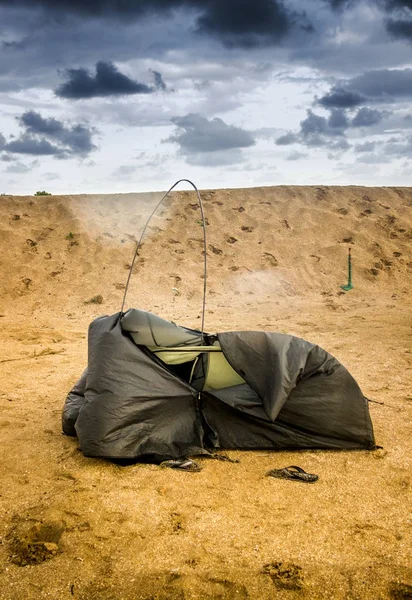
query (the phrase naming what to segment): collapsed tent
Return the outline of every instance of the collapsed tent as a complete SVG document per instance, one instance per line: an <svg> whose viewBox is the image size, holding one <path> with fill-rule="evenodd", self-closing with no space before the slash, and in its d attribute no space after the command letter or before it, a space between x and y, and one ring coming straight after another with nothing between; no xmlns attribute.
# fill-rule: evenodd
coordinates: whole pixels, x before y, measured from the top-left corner
<svg viewBox="0 0 412 600"><path fill-rule="evenodd" d="M212 335L179 326L143 310L132 310L98 318L89 327L88 350L88 367L67 397L62 415L63 433L78 437L81 450L86 456L133 460L145 459L155 461L204 454L217 449L372 449L376 446L367 401L355 380L341 363L320 347L294 336L260 331L225 332Z"/></svg>

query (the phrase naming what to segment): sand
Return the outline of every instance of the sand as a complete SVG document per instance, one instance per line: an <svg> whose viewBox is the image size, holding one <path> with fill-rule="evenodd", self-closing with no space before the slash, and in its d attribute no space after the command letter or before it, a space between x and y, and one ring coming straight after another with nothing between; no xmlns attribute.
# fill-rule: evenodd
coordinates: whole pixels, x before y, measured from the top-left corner
<svg viewBox="0 0 412 600"><path fill-rule="evenodd" d="M136 238L160 194L139 194L0 198L0 442L0 599L15 600L48 598L89 600L329 598L336 600L412 598L412 419L411 362L412 188L312 187L280 187L202 191L207 220L208 263L206 331L257 329L295 334L323 346L343 363L359 382L366 396L377 402L369 405L380 450L351 452L228 452L239 464L200 459L201 473L182 473L141 464L124 467L82 456L75 439L61 435L61 411L65 397L87 363L87 326L94 317L119 311ZM126 305L148 309L190 327L199 327L202 302L202 227L194 193L180 191L167 200L146 237L132 279ZM312 485L266 478L267 470L294 464L319 475L319 481ZM347 248L352 247L354 289L346 294L339 287L347 281Z"/></svg>

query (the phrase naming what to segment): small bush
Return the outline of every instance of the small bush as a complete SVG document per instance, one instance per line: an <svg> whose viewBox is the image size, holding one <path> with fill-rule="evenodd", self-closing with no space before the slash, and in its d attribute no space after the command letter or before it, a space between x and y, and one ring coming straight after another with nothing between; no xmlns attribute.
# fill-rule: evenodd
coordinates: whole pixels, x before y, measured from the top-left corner
<svg viewBox="0 0 412 600"><path fill-rule="evenodd" d="M44 191L38 191L33 195L38 196L45 196L52 195L52 194L47 192L43 190Z"/></svg>
<svg viewBox="0 0 412 600"><path fill-rule="evenodd" d="M99 294L95 296L94 296L88 300L84 301L84 304L102 304L103 302L103 296Z"/></svg>
<svg viewBox="0 0 412 600"><path fill-rule="evenodd" d="M74 234L71 232L69 232L69 233L66 237L65 239L68 240L72 240L74 238Z"/></svg>

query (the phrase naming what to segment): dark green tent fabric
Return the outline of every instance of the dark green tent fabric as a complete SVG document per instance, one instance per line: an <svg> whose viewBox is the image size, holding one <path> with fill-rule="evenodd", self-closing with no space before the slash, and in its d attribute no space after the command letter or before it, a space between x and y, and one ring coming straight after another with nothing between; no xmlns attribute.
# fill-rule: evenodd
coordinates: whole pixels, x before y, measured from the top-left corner
<svg viewBox="0 0 412 600"><path fill-rule="evenodd" d="M67 397L62 416L63 432L69 435L77 435L82 452L87 456L136 460L149 457L153 461L207 453L211 449L223 448L256 449L297 449L312 448L335 449L373 449L375 445L367 401L353 377L335 358L317 346L294 336L256 331L218 333L218 339L226 359L246 383L218 390L198 391L146 348L136 344L129 332L123 331L119 313L111 316L97 318L89 327L88 367Z"/></svg>

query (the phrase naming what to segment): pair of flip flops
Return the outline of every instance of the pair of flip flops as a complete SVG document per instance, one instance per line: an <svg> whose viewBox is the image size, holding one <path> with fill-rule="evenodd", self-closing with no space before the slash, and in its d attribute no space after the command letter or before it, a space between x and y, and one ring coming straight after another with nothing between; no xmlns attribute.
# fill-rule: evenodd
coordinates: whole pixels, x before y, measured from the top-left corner
<svg viewBox="0 0 412 600"><path fill-rule="evenodd" d="M297 466L291 466L280 469L274 469L268 472L266 475L271 477L290 480L295 480L310 483L315 483L318 479L318 475L305 472L303 469ZM194 461L190 459L179 459L175 460L171 460L163 461L159 466L163 468L169 468L181 470L188 472L199 472L202 468ZM216 455L213 457L222 460L227 460L227 457L223 457Z"/></svg>
<svg viewBox="0 0 412 600"><path fill-rule="evenodd" d="M315 483L318 479L318 475L305 472L303 469L297 466L290 466L280 469L274 469L268 472L266 475L271 477L290 480L295 480L304 482L309 483Z"/></svg>

